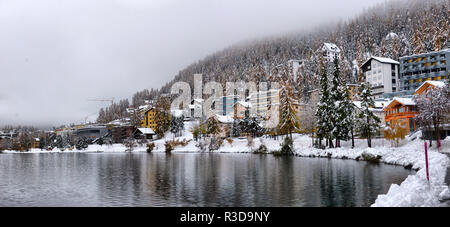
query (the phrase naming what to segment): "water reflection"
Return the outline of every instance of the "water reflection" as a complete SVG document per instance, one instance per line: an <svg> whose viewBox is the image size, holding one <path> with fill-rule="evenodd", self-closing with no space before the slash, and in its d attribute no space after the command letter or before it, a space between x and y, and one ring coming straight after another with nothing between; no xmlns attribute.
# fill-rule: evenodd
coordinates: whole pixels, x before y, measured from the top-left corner
<svg viewBox="0 0 450 227"><path fill-rule="evenodd" d="M312 158L284 157L277 158L270 155L232 154L116 154L94 153L89 154L74 153L70 154L0 154L0 206L278 206L368 206L373 203L377 195L388 191L390 184L402 182L411 172L401 167L381 164L377 165L349 160L343 160Z"/></svg>

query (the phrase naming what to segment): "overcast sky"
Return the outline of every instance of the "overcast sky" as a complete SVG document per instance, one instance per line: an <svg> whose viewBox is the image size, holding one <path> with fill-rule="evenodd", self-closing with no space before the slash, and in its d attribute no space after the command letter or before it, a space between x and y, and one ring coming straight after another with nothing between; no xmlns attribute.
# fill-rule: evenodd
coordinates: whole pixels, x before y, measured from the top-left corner
<svg viewBox="0 0 450 227"><path fill-rule="evenodd" d="M0 0L0 125L22 125L49 126L81 121L85 117L97 113L100 107L106 106L110 103L88 102L87 99L98 98L130 98L134 92L147 88L157 88L172 79L181 69L206 56L241 41L306 29L327 22L350 18L362 10L383 0L313 0L309 1L299 0Z"/></svg>

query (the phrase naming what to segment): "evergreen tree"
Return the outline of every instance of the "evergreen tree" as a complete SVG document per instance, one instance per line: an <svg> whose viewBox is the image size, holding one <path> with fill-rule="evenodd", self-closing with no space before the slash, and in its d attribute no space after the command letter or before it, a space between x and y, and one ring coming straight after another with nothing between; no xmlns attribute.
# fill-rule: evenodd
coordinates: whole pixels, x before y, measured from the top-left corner
<svg viewBox="0 0 450 227"><path fill-rule="evenodd" d="M340 147L340 140L346 140L348 136L348 129L346 123L347 112L345 104L343 103L346 89L342 82L340 69L339 64L339 60L337 56L334 59L334 68L333 73L332 84L330 90L330 101L333 107L330 109L332 128L331 133L332 137L336 139L336 147Z"/></svg>
<svg viewBox="0 0 450 227"><path fill-rule="evenodd" d="M373 136L377 131L379 129L380 119L376 116L370 110L371 107L374 107L375 104L371 94L371 89L370 84L366 83L362 83L359 89L361 101L361 107L360 112L358 116L358 131L360 132L361 136L367 138L368 147L372 147L371 140Z"/></svg>
<svg viewBox="0 0 450 227"><path fill-rule="evenodd" d="M342 128L340 132L339 139L347 141L348 139L352 139L352 149L354 146L354 130L356 126L356 117L355 113L356 111L355 106L352 101L350 97L350 92L348 88L343 86L344 90L344 94L342 102L340 104L339 108L341 111L341 113L339 121Z"/></svg>
<svg viewBox="0 0 450 227"><path fill-rule="evenodd" d="M232 131L232 136L235 137L239 137L241 134L242 133L241 120L237 119L236 118L233 122Z"/></svg>
<svg viewBox="0 0 450 227"><path fill-rule="evenodd" d="M328 76L326 67L322 59L321 64L320 90L320 99L317 105L317 110L315 114L317 118L317 136L319 137L319 141L321 144L322 139L326 139L328 143L331 138L332 123L330 119L331 119L331 109L334 104L332 104L328 86Z"/></svg>

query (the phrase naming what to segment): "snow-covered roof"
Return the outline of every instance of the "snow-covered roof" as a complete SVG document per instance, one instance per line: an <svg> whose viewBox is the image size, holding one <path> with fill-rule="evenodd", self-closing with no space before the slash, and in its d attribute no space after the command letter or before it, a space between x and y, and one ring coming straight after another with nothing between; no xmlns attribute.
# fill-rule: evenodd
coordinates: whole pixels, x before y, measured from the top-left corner
<svg viewBox="0 0 450 227"><path fill-rule="evenodd" d="M389 106L390 105L395 101L396 101L402 104L403 105L415 105L415 103L412 98L406 98L394 97L393 100L390 101L385 107Z"/></svg>
<svg viewBox="0 0 450 227"><path fill-rule="evenodd" d="M151 105L142 105L137 108L141 111L144 110L148 110L146 109L151 108Z"/></svg>
<svg viewBox="0 0 450 227"><path fill-rule="evenodd" d="M374 59L383 63L396 64L400 64L399 62L389 58L378 57L372 56L373 59L374 57Z"/></svg>
<svg viewBox="0 0 450 227"><path fill-rule="evenodd" d="M111 125L119 125L121 126L128 125L130 122L131 121L130 118L124 118L120 119L117 119L112 121L106 124Z"/></svg>
<svg viewBox="0 0 450 227"><path fill-rule="evenodd" d="M155 132L150 128L138 128L138 129L141 133L145 135L148 134L155 134Z"/></svg>
<svg viewBox="0 0 450 227"><path fill-rule="evenodd" d="M400 64L399 62L389 58L385 58L381 57L372 56L362 64L362 66L366 64L373 59L374 59L382 63L393 64Z"/></svg>
<svg viewBox="0 0 450 227"><path fill-rule="evenodd" d="M445 87L445 83L441 81L425 81L422 85L415 90L415 92L419 91L424 85L429 84L435 87L441 87L439 88Z"/></svg>
<svg viewBox="0 0 450 227"><path fill-rule="evenodd" d="M337 47L337 45L333 43L324 43L324 46L328 51L340 53L341 51L339 47Z"/></svg>
<svg viewBox="0 0 450 227"><path fill-rule="evenodd" d="M218 115L216 113L216 118L220 123L229 124L234 122L234 121L233 117L226 115L228 116Z"/></svg>

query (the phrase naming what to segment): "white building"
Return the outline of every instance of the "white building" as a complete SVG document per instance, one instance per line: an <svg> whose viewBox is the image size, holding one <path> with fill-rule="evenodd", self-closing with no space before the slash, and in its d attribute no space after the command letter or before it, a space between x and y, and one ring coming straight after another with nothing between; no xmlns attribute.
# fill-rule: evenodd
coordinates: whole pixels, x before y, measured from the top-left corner
<svg viewBox="0 0 450 227"><path fill-rule="evenodd" d="M322 51L324 58L331 62L334 61L334 57L337 56L339 59L341 51L339 47L335 44L331 43L324 43L322 47Z"/></svg>
<svg viewBox="0 0 450 227"><path fill-rule="evenodd" d="M389 93L398 92L400 84L399 77L399 62L392 59L387 58L375 57L373 56L367 60L361 67L364 73L365 77L365 81L371 84L372 88L372 94L374 98L382 98L384 93Z"/></svg>

